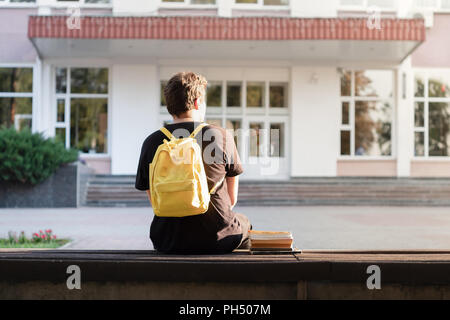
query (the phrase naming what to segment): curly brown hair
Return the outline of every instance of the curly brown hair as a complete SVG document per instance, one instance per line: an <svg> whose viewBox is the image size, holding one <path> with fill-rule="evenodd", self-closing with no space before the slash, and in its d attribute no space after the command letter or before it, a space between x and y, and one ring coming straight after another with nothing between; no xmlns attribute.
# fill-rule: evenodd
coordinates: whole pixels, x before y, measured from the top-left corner
<svg viewBox="0 0 450 320"><path fill-rule="evenodd" d="M206 91L207 81L204 76L191 72L179 72L170 79L164 88L164 95L168 111L172 115L178 116L190 110L194 109L196 99L203 97Z"/></svg>

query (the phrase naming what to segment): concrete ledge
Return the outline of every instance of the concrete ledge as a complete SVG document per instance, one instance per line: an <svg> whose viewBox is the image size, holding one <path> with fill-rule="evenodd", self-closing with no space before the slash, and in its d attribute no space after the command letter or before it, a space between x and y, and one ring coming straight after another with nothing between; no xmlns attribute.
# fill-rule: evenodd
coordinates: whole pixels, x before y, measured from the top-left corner
<svg viewBox="0 0 450 320"><path fill-rule="evenodd" d="M283 255L252 255L242 252L218 256L180 256L162 255L152 251L65 251L61 250L0 252L0 299L32 298L43 299L211 299L294 299L349 298L370 299L375 298L450 299L450 252L444 251L307 251ZM81 270L81 290L70 290L66 288L67 266L76 264ZM368 265L378 265L381 270L381 290L369 290L366 285Z"/></svg>
<svg viewBox="0 0 450 320"><path fill-rule="evenodd" d="M78 207L85 198L87 181L92 170L78 160L74 162L61 165L52 175L42 182L36 185L26 184L14 181L3 181L0 185L0 208L51 208L74 207Z"/></svg>

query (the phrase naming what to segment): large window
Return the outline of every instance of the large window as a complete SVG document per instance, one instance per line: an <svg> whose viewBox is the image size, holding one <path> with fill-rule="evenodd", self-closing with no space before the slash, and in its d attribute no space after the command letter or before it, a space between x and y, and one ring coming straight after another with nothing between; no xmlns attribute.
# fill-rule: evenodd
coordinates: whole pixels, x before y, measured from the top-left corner
<svg viewBox="0 0 450 320"><path fill-rule="evenodd" d="M13 127L20 130L26 127L31 130L32 120L33 88L33 68L9 68L11 67L3 68L0 67L0 126Z"/></svg>
<svg viewBox="0 0 450 320"><path fill-rule="evenodd" d="M269 6L289 6L289 0L235 0L233 2L239 6L248 5L256 7ZM190 5L188 4L197 5L216 5L218 0L160 0L162 4L183 4ZM232 1L234 0L226 0L228 1Z"/></svg>
<svg viewBox="0 0 450 320"><path fill-rule="evenodd" d="M238 4L250 4L262 6L263 5L268 6L272 5L277 6L288 6L289 4L289 0L235 0L235 3Z"/></svg>
<svg viewBox="0 0 450 320"><path fill-rule="evenodd" d="M415 156L422 157L450 156L450 72L446 71L415 72L414 105L414 135L415 141L414 152Z"/></svg>
<svg viewBox="0 0 450 320"><path fill-rule="evenodd" d="M108 111L108 68L56 68L55 72L56 90L56 102L55 115L56 119L55 132L55 136L68 147L74 147L86 153L107 153Z"/></svg>
<svg viewBox="0 0 450 320"><path fill-rule="evenodd" d="M50 0L48 4L55 7L79 6L88 7L111 7L112 3L112 0ZM37 0L0 0L0 6L19 7L28 7L37 5Z"/></svg>
<svg viewBox="0 0 450 320"><path fill-rule="evenodd" d="M288 83L256 80L243 81L232 80L228 81L216 80L209 80L206 94L207 114L206 122L235 131L243 129L242 135L234 134L235 142L241 156L256 157L285 157L286 129L286 124L288 120ZM163 79L160 83L160 102L163 109L165 104L163 91L167 81Z"/></svg>
<svg viewBox="0 0 450 320"><path fill-rule="evenodd" d="M397 1L400 1L398 0L339 0L339 5L342 9L351 10L355 9L356 10L364 10L373 7L379 8L385 10L395 10L397 5Z"/></svg>
<svg viewBox="0 0 450 320"><path fill-rule="evenodd" d="M113 1L109 0L56 0L57 3L65 4L64 3L68 4L73 3L77 3L83 5L99 5L97 4L106 5L112 4L110 3Z"/></svg>
<svg viewBox="0 0 450 320"><path fill-rule="evenodd" d="M393 72L389 70L340 70L340 89L341 93L340 110L340 154L343 156L392 156L392 150L393 91Z"/></svg>
<svg viewBox="0 0 450 320"><path fill-rule="evenodd" d="M450 1L448 0L414 0L413 2L413 6L418 9L428 10L439 11L448 12L450 9Z"/></svg>
<svg viewBox="0 0 450 320"><path fill-rule="evenodd" d="M189 4L200 5L214 5L216 4L216 0L161 0L161 1L163 4L172 3Z"/></svg>
<svg viewBox="0 0 450 320"><path fill-rule="evenodd" d="M36 2L36 0L0 0L0 5L5 5L12 4L10 5L25 4L35 4Z"/></svg>

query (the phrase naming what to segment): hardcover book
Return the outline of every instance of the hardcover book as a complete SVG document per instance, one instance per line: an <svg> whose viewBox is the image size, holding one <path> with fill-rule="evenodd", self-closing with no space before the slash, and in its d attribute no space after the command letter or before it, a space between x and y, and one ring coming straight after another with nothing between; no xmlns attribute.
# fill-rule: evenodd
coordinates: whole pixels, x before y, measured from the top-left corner
<svg viewBox="0 0 450 320"><path fill-rule="evenodd" d="M250 230L249 234L251 245L251 250L256 251L292 251L293 245L293 237L291 232L287 231L262 231Z"/></svg>

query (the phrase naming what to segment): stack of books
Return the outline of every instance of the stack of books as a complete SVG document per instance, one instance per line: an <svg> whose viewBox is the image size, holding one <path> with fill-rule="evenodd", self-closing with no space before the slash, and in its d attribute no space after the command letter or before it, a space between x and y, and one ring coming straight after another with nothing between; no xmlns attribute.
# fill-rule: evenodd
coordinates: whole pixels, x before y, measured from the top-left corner
<svg viewBox="0 0 450 320"><path fill-rule="evenodd" d="M287 231L262 231L250 230L249 234L251 245L251 251L293 251L293 237L291 232Z"/></svg>

